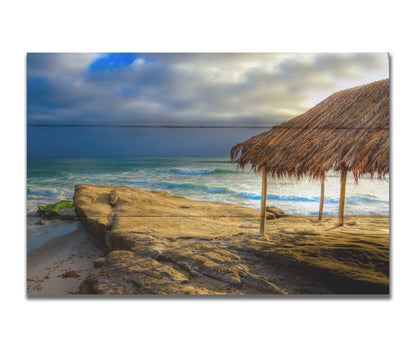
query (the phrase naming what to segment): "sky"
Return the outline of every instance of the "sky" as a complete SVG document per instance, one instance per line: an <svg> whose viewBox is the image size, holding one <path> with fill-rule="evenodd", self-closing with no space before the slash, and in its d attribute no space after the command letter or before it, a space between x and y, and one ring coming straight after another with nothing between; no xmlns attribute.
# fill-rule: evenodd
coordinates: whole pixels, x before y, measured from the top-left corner
<svg viewBox="0 0 416 347"><path fill-rule="evenodd" d="M120 125L259 126L278 124L302 113L336 91L360 85L389 77L389 62L387 53L329 54L311 54L197 53L144 54L138 53L28 53L27 58L27 125Z"/></svg>

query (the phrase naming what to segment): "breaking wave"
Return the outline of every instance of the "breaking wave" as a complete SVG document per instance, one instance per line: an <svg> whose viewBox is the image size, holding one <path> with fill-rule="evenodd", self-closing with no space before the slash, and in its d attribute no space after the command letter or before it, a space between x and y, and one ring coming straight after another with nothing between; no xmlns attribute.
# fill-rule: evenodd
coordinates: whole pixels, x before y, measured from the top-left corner
<svg viewBox="0 0 416 347"><path fill-rule="evenodd" d="M170 171L173 173L184 175L198 175L215 174L219 174L236 173L236 171L223 169L213 168L195 169L175 168Z"/></svg>
<svg viewBox="0 0 416 347"><path fill-rule="evenodd" d="M291 201L296 202L319 202L321 197L311 197L291 196L287 196L275 195L271 194L267 196L267 200ZM351 196L346 198L346 204L359 205L364 203L368 204L369 203L379 204L380 203L389 203L382 200L377 199L370 195L362 195L358 196ZM242 197L248 199L257 200L261 200L261 195L254 193L242 192L237 194ZM339 200L338 198L325 198L324 203L327 204L338 204Z"/></svg>

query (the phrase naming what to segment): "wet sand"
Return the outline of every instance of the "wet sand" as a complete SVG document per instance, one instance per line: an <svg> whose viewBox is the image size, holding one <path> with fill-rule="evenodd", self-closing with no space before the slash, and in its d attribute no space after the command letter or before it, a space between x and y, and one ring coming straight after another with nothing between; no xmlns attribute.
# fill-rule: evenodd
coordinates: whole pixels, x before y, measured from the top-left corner
<svg viewBox="0 0 416 347"><path fill-rule="evenodd" d="M102 252L95 247L83 227L79 227L75 231L60 237L56 237L51 239L41 246L31 251L27 255L27 292L28 296L37 295L61 296L71 294L78 294L80 282L86 278L93 266L93 261L102 256ZM61 275L68 271L76 271L71 274L78 277L62 277Z"/></svg>

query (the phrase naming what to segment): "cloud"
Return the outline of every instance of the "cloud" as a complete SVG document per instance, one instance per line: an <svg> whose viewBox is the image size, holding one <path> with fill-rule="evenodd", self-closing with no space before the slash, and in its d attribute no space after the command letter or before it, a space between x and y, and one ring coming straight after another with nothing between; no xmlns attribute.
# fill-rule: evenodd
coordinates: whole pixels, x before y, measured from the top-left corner
<svg viewBox="0 0 416 347"><path fill-rule="evenodd" d="M83 54L75 53L28 53L27 58L27 73L28 77L33 76L47 76L51 78L62 76L68 76L72 75L77 76L84 73L87 66L100 57L100 54L92 53L81 53Z"/></svg>
<svg viewBox="0 0 416 347"><path fill-rule="evenodd" d="M302 113L309 107L338 90L388 77L388 60L386 54L134 54L45 54L28 54L27 63L28 123L123 124L224 124L231 125L276 124Z"/></svg>

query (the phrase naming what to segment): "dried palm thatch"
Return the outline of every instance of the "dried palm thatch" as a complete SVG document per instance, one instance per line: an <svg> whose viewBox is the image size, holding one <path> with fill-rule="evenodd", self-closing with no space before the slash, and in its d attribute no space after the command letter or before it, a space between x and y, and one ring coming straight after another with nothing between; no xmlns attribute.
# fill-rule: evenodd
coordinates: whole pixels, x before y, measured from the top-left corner
<svg viewBox="0 0 416 347"><path fill-rule="evenodd" d="M231 159L236 160L242 169L250 163L252 169L260 171L263 167L268 174L280 178L286 176L298 178L307 177L318 179L330 169L337 171L351 171L356 179L365 174L376 175L381 178L389 173L389 78L361 86L337 92L327 98L306 112L267 131L234 146L231 151Z"/></svg>

